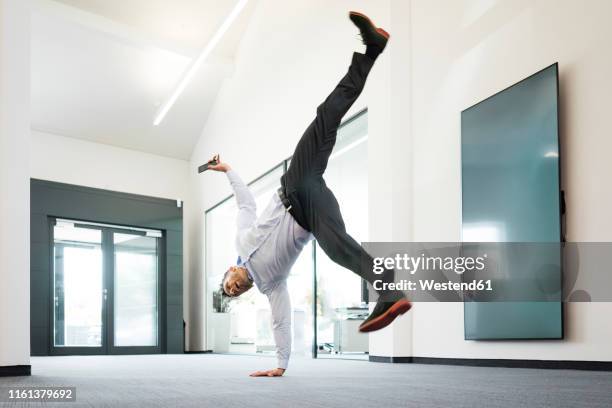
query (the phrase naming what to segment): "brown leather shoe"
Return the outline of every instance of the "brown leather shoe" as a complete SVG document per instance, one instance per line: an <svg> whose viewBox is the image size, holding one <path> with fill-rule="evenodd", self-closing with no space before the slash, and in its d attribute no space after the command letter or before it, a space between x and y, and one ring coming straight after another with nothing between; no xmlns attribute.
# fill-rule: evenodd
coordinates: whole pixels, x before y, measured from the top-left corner
<svg viewBox="0 0 612 408"><path fill-rule="evenodd" d="M375 45L380 47L381 51L384 49L390 36L384 29L376 27L374 23L366 15L352 10L349 14L350 20L359 28L363 41L364 45Z"/></svg>
<svg viewBox="0 0 612 408"><path fill-rule="evenodd" d="M388 303L379 301L370 315L359 327L359 332L370 332L379 330L391 324L398 316L402 315L411 309L412 305L405 297L392 303Z"/></svg>

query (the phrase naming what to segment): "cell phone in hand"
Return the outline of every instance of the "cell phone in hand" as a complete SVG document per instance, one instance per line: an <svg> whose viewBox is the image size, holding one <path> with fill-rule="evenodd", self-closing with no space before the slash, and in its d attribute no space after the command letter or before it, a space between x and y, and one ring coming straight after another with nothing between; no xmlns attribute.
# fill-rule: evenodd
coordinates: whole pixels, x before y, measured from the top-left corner
<svg viewBox="0 0 612 408"><path fill-rule="evenodd" d="M212 160L198 167L198 173L201 173L209 169L210 166L214 166L218 164L219 162L218 158L220 157L217 155L215 155Z"/></svg>

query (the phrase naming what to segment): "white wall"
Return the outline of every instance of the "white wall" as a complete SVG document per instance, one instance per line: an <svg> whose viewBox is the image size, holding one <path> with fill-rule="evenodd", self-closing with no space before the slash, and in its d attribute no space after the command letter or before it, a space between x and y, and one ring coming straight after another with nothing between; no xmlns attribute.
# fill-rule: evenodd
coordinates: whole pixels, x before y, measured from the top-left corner
<svg viewBox="0 0 612 408"><path fill-rule="evenodd" d="M410 134L412 121L411 114L411 13L409 1L388 1L387 19L377 19L376 23L391 32L391 39L384 54L378 61L378 75L369 79L371 90L371 97L368 101L369 113L369 129L370 133L368 165L369 173L369 206L370 240L382 242L388 241L403 242L412 241L412 172L413 150ZM408 313L385 329L370 334L369 353L375 356L413 356L412 331L412 314Z"/></svg>
<svg viewBox="0 0 612 408"><path fill-rule="evenodd" d="M189 198L188 187L188 176L189 162L141 152L38 131L32 131L30 175L34 178L142 195L164 198L185 200Z"/></svg>
<svg viewBox="0 0 612 408"><path fill-rule="evenodd" d="M388 2L375 0L336 0L332 2L323 0L295 1L259 0L256 9L242 40L236 57L234 75L224 83L191 160L192 173L216 151L239 172L246 181L254 178L292 154L296 143L309 123L313 120L318 106L345 73L349 65L353 51L363 51L356 29L348 19L348 11L352 9L362 10L371 14L374 19L388 16ZM190 230L191 252L200 255L192 257L190 267L192 292L191 323L193 328L190 343L192 350L203 349L205 337L203 231L204 210L216 203L230 192L224 175L206 173L193 178L193 186L197 199L196 211L190 215ZM369 85L351 113L363 108L372 89ZM376 76L379 70L376 66L371 76Z"/></svg>
<svg viewBox="0 0 612 408"><path fill-rule="evenodd" d="M576 241L610 241L612 237L612 187L603 178L612 171L608 155L612 148L612 124L609 119L609 100L612 89L612 26L608 23L612 10L612 2L605 0L574 1L570 0L412 0L411 37L412 62L411 75L413 167L413 239L419 241L458 241L460 236L460 111L555 61L559 62L560 78L563 185L567 192L568 214L568 239ZM612 360L612 327L609 323L612 303L568 304L566 308L566 341L478 342L463 340L463 308L461 304L427 304L417 304L413 311L413 356L577 360Z"/></svg>
<svg viewBox="0 0 612 408"><path fill-rule="evenodd" d="M136 151L38 131L32 131L30 149L30 176L34 178L108 190L183 201L184 219L189 211L192 203L189 187L189 162ZM189 292L187 275L189 252L189 245L184 221L183 253L184 279L184 318L188 319Z"/></svg>
<svg viewBox="0 0 612 408"><path fill-rule="evenodd" d="M537 0L467 0L307 1L286 3L279 0L260 0L239 49L234 75L223 86L191 160L191 185L197 197L188 218L191 258L190 266L192 349L205 349L203 212L230 192L222 175L214 174L195 175L195 168L217 151L249 180L291 154L294 145L313 116L317 105L334 85L349 64L350 50L359 49L354 29L345 16L351 8L369 13L378 24L388 28L392 35L391 45L375 66L366 89L355 108L369 107L370 236L373 241L458 241L460 234L460 111L553 62L560 62L563 165L563 183L567 192L569 240L611 240L612 218L606 214L612 203L612 192L601 176L612 172L612 165L605 157L612 147L607 110L612 83L608 77L612 63L611 43L612 29L607 20L612 11L612 3L606 0L573 1ZM566 340L560 341L473 342L463 340L463 308L461 304L417 303L410 315L369 338L372 355L575 360L612 360L612 326L607 323L612 304L568 304L566 311Z"/></svg>
<svg viewBox="0 0 612 408"><path fill-rule="evenodd" d="M29 268L30 258L28 241L30 232L29 157L28 147L30 126L29 73L30 22L28 2L21 0L0 0L0 366L30 365L30 307Z"/></svg>

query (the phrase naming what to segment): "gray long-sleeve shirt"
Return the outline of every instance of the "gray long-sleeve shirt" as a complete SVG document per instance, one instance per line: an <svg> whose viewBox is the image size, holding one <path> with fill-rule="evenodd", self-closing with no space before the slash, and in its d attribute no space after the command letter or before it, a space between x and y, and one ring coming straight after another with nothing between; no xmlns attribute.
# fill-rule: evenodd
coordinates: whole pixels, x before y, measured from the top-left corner
<svg viewBox="0 0 612 408"><path fill-rule="evenodd" d="M313 237L311 233L300 226L283 205L277 193L273 195L269 203L258 218L256 203L249 189L234 170L230 170L226 174L233 189L237 202L238 208L236 246L241 264L246 267L259 291L267 296L271 307L272 326L277 353L278 367L286 370L291 352L291 305L286 281L291 268L304 247Z"/></svg>

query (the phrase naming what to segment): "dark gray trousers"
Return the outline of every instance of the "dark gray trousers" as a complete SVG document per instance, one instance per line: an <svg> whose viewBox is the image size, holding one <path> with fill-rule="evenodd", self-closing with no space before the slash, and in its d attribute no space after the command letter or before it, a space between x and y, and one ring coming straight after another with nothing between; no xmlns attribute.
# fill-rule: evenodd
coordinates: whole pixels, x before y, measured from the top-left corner
<svg viewBox="0 0 612 408"><path fill-rule="evenodd" d="M306 130L299 142L292 157L289 169L281 179L281 185L292 206L290 212L296 221L303 227L312 232L320 247L334 262L352 271L370 283L382 277L372 272L372 257L347 233L338 203L332 191L327 187L323 177L329 158L336 141L337 131L342 119L361 93L374 61L365 55L354 52L348 72L322 104L318 106L316 117ZM387 271L383 277L385 281L392 280L392 271Z"/></svg>

